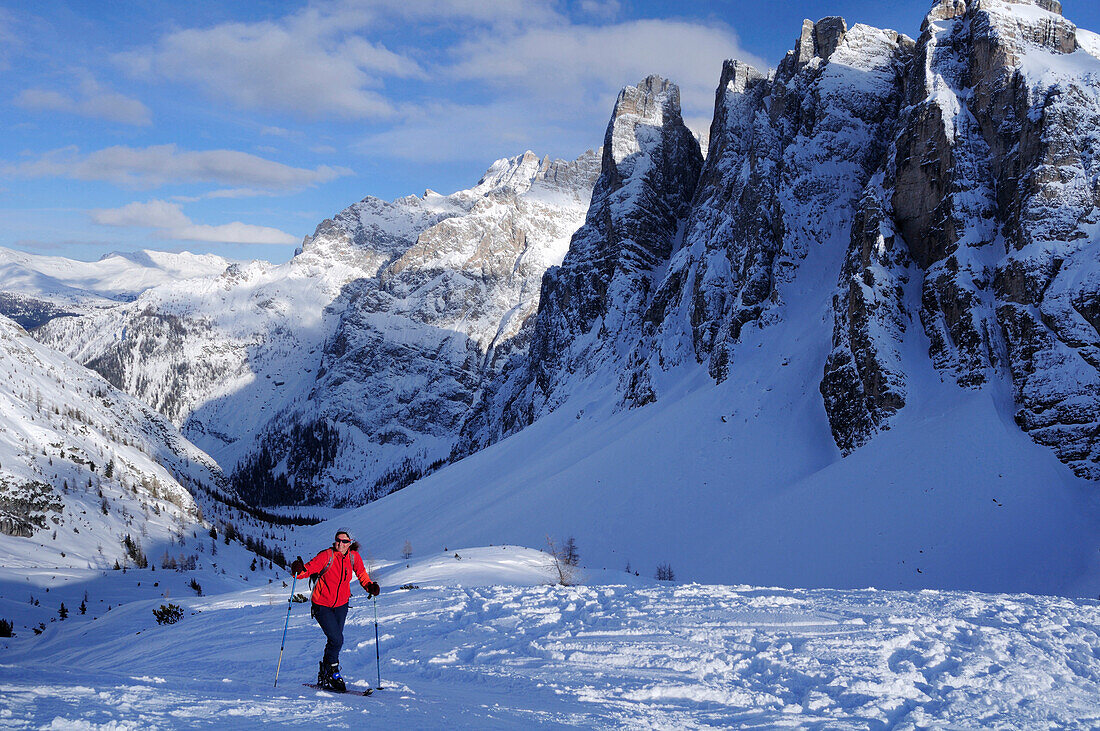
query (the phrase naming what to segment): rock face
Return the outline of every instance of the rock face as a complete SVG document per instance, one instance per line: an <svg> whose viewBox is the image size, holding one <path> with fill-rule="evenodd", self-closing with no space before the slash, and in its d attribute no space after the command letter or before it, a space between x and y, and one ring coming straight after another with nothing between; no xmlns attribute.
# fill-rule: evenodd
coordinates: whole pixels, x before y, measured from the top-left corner
<svg viewBox="0 0 1100 731"><path fill-rule="evenodd" d="M654 75L620 92L605 134L601 167L583 227L577 231L560 266L549 269L544 277L530 347L520 366L510 369L504 381L488 392L478 414L466 427L467 447L490 442L526 425L558 405L589 377L615 376L615 365L627 354L641 323L641 315L652 291L654 274L667 260L678 238L680 223L687 214L702 163L699 144L681 118L678 86Z"/></svg>
<svg viewBox="0 0 1100 731"><path fill-rule="evenodd" d="M56 319L38 333L42 340L62 349L164 413L231 471L242 495L257 503L366 501L402 484L429 464L448 455L466 411L509 354L527 348L526 320L536 310L542 273L564 256L570 236L581 224L598 170L598 153L590 152L573 161L542 159L529 153L495 162L475 188L445 196L432 192L388 202L369 197L321 223L290 262L277 266L262 262L232 265L221 275L152 288L132 303L85 317Z"/></svg>
<svg viewBox="0 0 1100 731"><path fill-rule="evenodd" d="M782 288L811 251L838 250L837 241L846 243L860 193L875 168L899 101L897 81L906 61L909 46L894 33L858 25L849 30L840 18L827 18L816 24L806 23L796 49L787 55L771 80L744 64L728 61L722 72L711 131L711 149L686 227L683 249L678 252L646 318L656 331L649 341L658 358L646 357L652 366L678 361L680 335L690 336L695 356L718 381L730 376L732 349L746 324L757 322L783 300Z"/></svg>
<svg viewBox="0 0 1100 731"><path fill-rule="evenodd" d="M898 138L884 165L897 227L924 273L919 316L929 338L933 363L965 387L977 387L1007 371L1011 376L1017 403L1016 421L1039 442L1048 445L1081 476L1100 478L1095 442L1100 408L1096 353L1097 334L1088 303L1096 300L1094 223L1097 218L1098 190L1088 181L1096 177L1092 133L1100 119L1100 94L1094 59L1076 46L1076 27L1061 17L1057 2L941 2L926 18L913 71L907 80L908 106Z"/></svg>

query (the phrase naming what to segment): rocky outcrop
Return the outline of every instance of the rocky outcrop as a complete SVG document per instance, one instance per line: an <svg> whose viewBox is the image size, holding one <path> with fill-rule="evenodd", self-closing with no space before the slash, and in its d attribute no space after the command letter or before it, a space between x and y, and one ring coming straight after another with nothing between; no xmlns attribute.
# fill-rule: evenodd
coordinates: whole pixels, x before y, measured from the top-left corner
<svg viewBox="0 0 1100 731"><path fill-rule="evenodd" d="M678 251L646 314L650 335L632 358L638 381L649 382L648 374L683 360L681 342L689 340L696 360L704 363L716 381L731 377L733 352L745 326L776 316L784 300L784 289L809 253L846 249L857 202L879 159L899 102L898 79L911 52L911 44L898 34L857 25L849 30L841 18L827 18L817 23L806 22L795 50L789 53L771 79L739 62L726 62L717 93L710 151L686 227L683 249Z"/></svg>
<svg viewBox="0 0 1100 731"><path fill-rule="evenodd" d="M888 427L890 417L905 405L907 395L906 372L899 348L909 321L905 291L911 275L909 253L895 227L880 175L865 191L852 226L851 241L841 272L838 291L833 298L833 348L826 361L820 388L832 432L838 447L846 454L863 445L879 430Z"/></svg>
<svg viewBox="0 0 1100 731"><path fill-rule="evenodd" d="M57 524L61 522L58 515L65 507L56 491L44 482L35 480L21 483L12 477L0 473L0 534L17 537L32 537L37 531L45 529L50 526L49 518L53 517Z"/></svg>
<svg viewBox="0 0 1100 731"><path fill-rule="evenodd" d="M919 319L929 340L932 363L963 387L975 388L1009 373L1018 403L1017 423L1084 477L1100 478L1097 330L1088 305L1097 299L1091 226L1097 217L1097 191L1087 181L1096 177L1089 139L1100 118L1094 59L1076 48L1076 27L1061 17L1059 3L943 0L934 7L925 20L914 63L905 80L906 107L900 121L900 131L882 165L882 189L893 214L879 226L888 234L897 231L920 272ZM865 442L904 401L894 356L878 357L879 349L865 345L832 355L821 387L837 443L845 452ZM886 296L888 322L867 330L900 342L906 317L904 301ZM858 353L879 367L837 391L836 375L851 369ZM855 409L869 383L890 383L878 408ZM903 260L873 270L888 280L903 275Z"/></svg>
<svg viewBox="0 0 1100 731"><path fill-rule="evenodd" d="M604 139L602 165L583 227L576 232L561 266L549 269L544 276L530 348L522 363L508 371L506 380L487 393L479 412L466 428L467 445L482 445L521 428L558 405L578 384L596 373L615 378L619 369L608 366L620 361L632 344L653 286L654 272L666 262L676 242L680 224L687 215L703 159L697 141L681 118L678 86L653 75L636 86L625 87L618 96Z"/></svg>
<svg viewBox="0 0 1100 731"><path fill-rule="evenodd" d="M1004 370L1010 372L1018 403L1017 422L1038 441L1051 447L1082 476L1100 477L1096 439L1100 417L1096 360L1097 333L1086 304L1096 298L1090 225L1097 220L1097 190L1087 182L1097 174L1091 153L1091 131L1100 121L1100 88L1095 81L1095 60L1076 47L1076 27L1061 17L1058 2L940 2L926 19L908 89L910 107L896 145L893 203L900 231L924 273L920 318L931 343L932 362L965 387L977 387Z"/></svg>

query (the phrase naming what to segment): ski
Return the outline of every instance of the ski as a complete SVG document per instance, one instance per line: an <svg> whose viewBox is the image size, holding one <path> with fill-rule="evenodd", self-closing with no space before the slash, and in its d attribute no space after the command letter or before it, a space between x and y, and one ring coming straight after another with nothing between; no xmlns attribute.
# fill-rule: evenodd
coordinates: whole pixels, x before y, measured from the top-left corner
<svg viewBox="0 0 1100 731"><path fill-rule="evenodd" d="M325 687L315 683L303 683L303 686L318 690L336 694L363 696L369 696L373 693L375 689L369 687L365 688L353 687L348 687L346 691L341 691Z"/></svg>

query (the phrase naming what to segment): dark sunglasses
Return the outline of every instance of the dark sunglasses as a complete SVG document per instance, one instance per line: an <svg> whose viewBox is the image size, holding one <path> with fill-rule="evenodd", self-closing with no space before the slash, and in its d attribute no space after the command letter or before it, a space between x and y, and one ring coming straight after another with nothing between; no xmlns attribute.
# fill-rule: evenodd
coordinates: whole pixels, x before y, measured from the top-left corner
<svg viewBox="0 0 1100 731"><path fill-rule="evenodd" d="M351 543L351 539L335 539L336 544L337 543Z"/></svg>

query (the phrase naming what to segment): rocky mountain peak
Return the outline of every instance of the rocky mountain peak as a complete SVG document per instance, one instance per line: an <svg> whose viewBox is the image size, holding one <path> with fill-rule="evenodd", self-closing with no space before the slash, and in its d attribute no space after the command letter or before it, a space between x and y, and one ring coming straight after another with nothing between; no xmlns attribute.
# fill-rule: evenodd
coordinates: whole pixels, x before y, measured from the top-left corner
<svg viewBox="0 0 1100 731"><path fill-rule="evenodd" d="M953 19L965 15L967 11L967 0L939 0L939 2L935 3L926 16L921 27L922 34L926 30L929 24L934 22Z"/></svg>
<svg viewBox="0 0 1100 731"><path fill-rule="evenodd" d="M650 132L668 125L684 125L681 118L679 86L658 76L651 75L635 86L624 87L618 95L604 141L604 172L608 173L646 148L652 136Z"/></svg>
<svg viewBox="0 0 1100 731"><path fill-rule="evenodd" d="M480 193L507 187L518 193L526 192L537 177L546 170L550 163L549 157L541 159L533 152L529 150L522 155L509 158L502 158L495 161L481 178L473 190Z"/></svg>
<svg viewBox="0 0 1100 731"><path fill-rule="evenodd" d="M659 126L666 114L680 115L679 89L677 85L657 75L650 75L636 85L624 87L620 92L616 101L612 117L616 118L626 115L633 115Z"/></svg>
<svg viewBox="0 0 1100 731"><path fill-rule="evenodd" d="M828 60L844 38L848 28L844 18L837 16L827 16L815 22L808 19L804 20L799 38L793 51L788 53L788 57L792 58L799 68L808 63L814 58Z"/></svg>
<svg viewBox="0 0 1100 731"><path fill-rule="evenodd" d="M658 76L649 76L636 85L625 87L618 96L605 134L600 175L596 182L584 225L577 231L560 266L550 268L544 275L529 353L508 372L506 380L486 392L473 418L465 425L461 452L477 449L523 427L561 403L588 376L618 378L618 368L608 369L608 364L620 363L641 324L640 320L653 285L654 273L669 259L682 221L687 215L703 161L698 142L681 117L678 85Z"/></svg>

